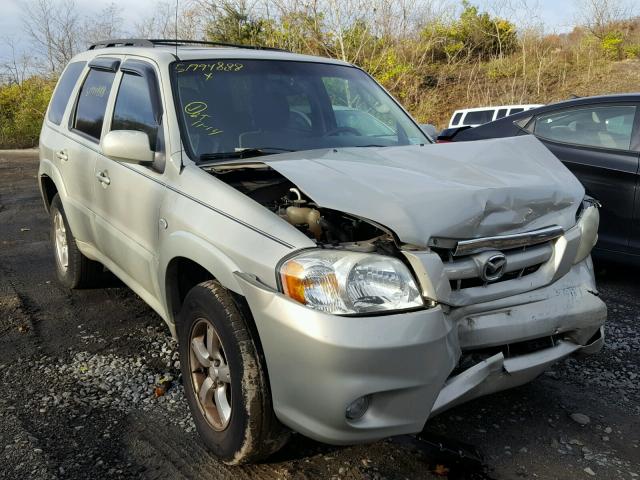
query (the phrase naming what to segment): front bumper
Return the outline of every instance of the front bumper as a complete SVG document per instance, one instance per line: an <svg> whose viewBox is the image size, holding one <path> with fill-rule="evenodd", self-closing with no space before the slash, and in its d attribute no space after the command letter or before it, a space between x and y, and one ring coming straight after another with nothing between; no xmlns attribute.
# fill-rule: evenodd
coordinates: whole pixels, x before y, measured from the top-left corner
<svg viewBox="0 0 640 480"><path fill-rule="evenodd" d="M255 320L267 363L275 413L285 425L316 440L333 444L348 444L371 441L389 436L421 431L428 417L469 399L522 384L532 380L551 364L575 352L593 353L603 345L601 329L606 317L606 307L594 292L592 271L587 261L573 267L568 274L547 287L507 298L444 312L440 306L418 311L367 317L345 317L325 314L308 308L267 287L250 275L236 273ZM506 357L503 352L497 353L450 378L463 352L509 344L552 336L554 343L552 347L522 355ZM362 418L352 421L345 417L346 406L365 394L370 398L369 408Z"/></svg>

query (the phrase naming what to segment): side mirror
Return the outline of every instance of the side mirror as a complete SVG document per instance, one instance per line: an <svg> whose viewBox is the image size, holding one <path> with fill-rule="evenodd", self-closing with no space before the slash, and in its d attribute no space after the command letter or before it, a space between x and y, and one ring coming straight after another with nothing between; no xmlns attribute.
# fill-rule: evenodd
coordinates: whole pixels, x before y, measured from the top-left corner
<svg viewBox="0 0 640 480"><path fill-rule="evenodd" d="M435 126L431 124L420 124L422 131L430 137L435 140L437 136L437 130Z"/></svg>
<svg viewBox="0 0 640 480"><path fill-rule="evenodd" d="M154 158L154 153L149 146L149 138L147 134L141 131L127 130L115 130L107 133L102 142L102 150L104 155L119 161L138 164L145 164L153 162Z"/></svg>

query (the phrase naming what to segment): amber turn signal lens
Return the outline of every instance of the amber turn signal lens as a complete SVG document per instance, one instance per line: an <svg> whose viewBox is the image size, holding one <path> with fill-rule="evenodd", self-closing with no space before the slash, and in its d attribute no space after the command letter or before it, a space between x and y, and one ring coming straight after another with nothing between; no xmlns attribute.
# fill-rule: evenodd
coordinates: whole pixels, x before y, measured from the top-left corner
<svg viewBox="0 0 640 480"><path fill-rule="evenodd" d="M301 303L305 304L304 273L304 267L295 261L290 261L285 264L281 272L282 281L284 293L293 299Z"/></svg>
<svg viewBox="0 0 640 480"><path fill-rule="evenodd" d="M293 299L303 304L309 303L307 297L309 293L315 292L316 295L331 297L338 291L338 282L333 272L317 272L311 271L303 265L295 261L288 261L283 267L281 271L281 276L284 293Z"/></svg>

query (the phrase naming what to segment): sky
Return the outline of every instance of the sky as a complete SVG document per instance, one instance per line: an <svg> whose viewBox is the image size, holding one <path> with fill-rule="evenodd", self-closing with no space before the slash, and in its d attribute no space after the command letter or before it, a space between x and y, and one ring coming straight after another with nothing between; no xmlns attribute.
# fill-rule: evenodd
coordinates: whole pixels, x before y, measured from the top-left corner
<svg viewBox="0 0 640 480"><path fill-rule="evenodd" d="M509 20L513 20L517 24L523 21L530 21L541 22L548 33L565 33L571 30L576 23L577 9L578 2L575 0L527 0L526 7L517 7L526 4L522 0L509 1L499 0L472 0L472 4L477 5L482 9L490 11L496 10L500 13L500 5L513 4L512 9L502 7L503 15ZM514 10L518 18L509 18L508 13Z"/></svg>
<svg viewBox="0 0 640 480"><path fill-rule="evenodd" d="M496 11L509 19L514 21L518 24L518 20L529 21L534 20L538 23L543 23L547 32L566 32L572 29L576 15L576 0L526 0L529 8L522 8L500 9L500 5L512 4L517 6L523 4L523 0L472 0L472 3L478 5L482 10ZM0 61L5 60L10 56L10 51L3 40L8 37L14 38L16 44L23 48L27 47L23 27L23 5L26 0L0 0ZM126 24L125 29L133 27L138 18L147 17L157 0L113 0L116 5L122 5L122 17ZM111 0L76 0L80 13L88 15L99 12L111 3Z"/></svg>

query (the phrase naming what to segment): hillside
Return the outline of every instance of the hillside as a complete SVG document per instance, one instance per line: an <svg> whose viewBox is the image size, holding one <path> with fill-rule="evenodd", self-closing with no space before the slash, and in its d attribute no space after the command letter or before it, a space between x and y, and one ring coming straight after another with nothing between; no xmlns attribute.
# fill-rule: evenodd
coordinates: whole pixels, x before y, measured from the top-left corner
<svg viewBox="0 0 640 480"><path fill-rule="evenodd" d="M433 87L423 86L421 98L413 107L412 114L422 122L434 123L438 128L445 128L453 111L460 108L506 104L529 103L550 103L567 99L572 95L587 96L629 92L640 92L640 59L630 59L619 61L603 61L589 71L578 68L572 68L555 78L549 78L539 93L534 82L525 84L510 77L494 79L489 75L463 68L458 72L458 76L442 74L442 80Z"/></svg>
<svg viewBox="0 0 640 480"><path fill-rule="evenodd" d="M422 123L432 123L443 129L454 109L504 104L547 103L578 96L640 91L640 19L613 15L612 0L590 0L585 4L594 7L584 22L565 35L547 34L539 27L516 25L513 21L482 11L467 0L447 14L425 14L415 10L410 0L343 0L336 2L317 0L281 1L257 0L250 8L246 2L222 0L203 10L187 1L181 15L183 22L169 29L172 36L212 41L275 47L294 52L341 59L360 67L372 75ZM37 146L40 127L55 81L69 60L95 38L110 37L113 25L95 24L90 36L69 38L64 41L47 41L31 56L26 56L21 70L17 58L5 65L4 84L0 84L0 149ZM42 15L42 22L33 28L42 36L51 31L50 15ZM140 36L153 37L150 31L135 32ZM174 11L163 24L170 27ZM155 36L168 38L166 29ZM58 23L67 21L56 17ZM71 28L62 31L78 31Z"/></svg>

